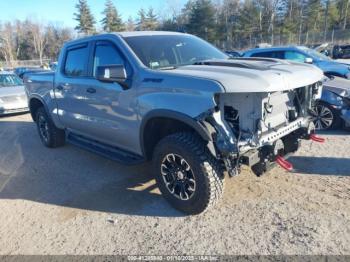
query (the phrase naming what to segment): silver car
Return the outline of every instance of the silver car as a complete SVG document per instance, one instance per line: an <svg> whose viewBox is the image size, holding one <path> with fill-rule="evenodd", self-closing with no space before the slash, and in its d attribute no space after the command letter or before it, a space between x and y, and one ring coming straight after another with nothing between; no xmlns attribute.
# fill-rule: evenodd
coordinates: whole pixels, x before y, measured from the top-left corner
<svg viewBox="0 0 350 262"><path fill-rule="evenodd" d="M0 115L13 114L11 113L28 112L28 105L27 98L23 84L22 80L18 76L14 74L9 72L4 71L0 73Z"/></svg>

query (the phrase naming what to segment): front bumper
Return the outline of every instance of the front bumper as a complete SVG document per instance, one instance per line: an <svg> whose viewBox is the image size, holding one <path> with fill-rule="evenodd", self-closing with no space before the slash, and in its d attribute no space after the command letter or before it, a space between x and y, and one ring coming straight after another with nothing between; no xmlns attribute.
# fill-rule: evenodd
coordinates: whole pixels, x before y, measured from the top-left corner
<svg viewBox="0 0 350 262"><path fill-rule="evenodd" d="M28 112L29 110L27 101L18 99L17 101L10 102L4 103L0 103L0 115L5 115L19 113Z"/></svg>
<svg viewBox="0 0 350 262"><path fill-rule="evenodd" d="M268 171L275 165L277 160L282 157L284 160L299 150L301 143L301 139L309 140L311 139L318 142L321 142L322 138L315 138L314 131L314 126L311 122L307 127L304 126L305 122L301 119L300 120L291 125L287 126L287 129L281 129L272 134L271 139L278 139L271 143L267 143L259 148L250 150L240 156L240 164L246 165L250 167L255 174L259 176ZM289 130L293 130L286 135L282 135Z"/></svg>
<svg viewBox="0 0 350 262"><path fill-rule="evenodd" d="M6 109L0 107L0 116L5 115L19 113L29 112L29 108L27 107L22 108Z"/></svg>
<svg viewBox="0 0 350 262"><path fill-rule="evenodd" d="M283 127L281 127L273 131L258 137L254 136L250 141L250 145L247 145L247 139L244 146L244 141L240 141L236 148L240 151L224 154L223 160L229 175L234 176L240 173L240 165L248 165L256 175L259 176L266 172L278 162L282 167L281 162L284 162L284 169L289 164L292 170L292 165L285 160L285 158L294 153L300 148L302 139L309 140L311 139L317 142L322 142L323 138L316 137L314 133L315 129L314 123L308 119L310 118L298 118L297 120Z"/></svg>

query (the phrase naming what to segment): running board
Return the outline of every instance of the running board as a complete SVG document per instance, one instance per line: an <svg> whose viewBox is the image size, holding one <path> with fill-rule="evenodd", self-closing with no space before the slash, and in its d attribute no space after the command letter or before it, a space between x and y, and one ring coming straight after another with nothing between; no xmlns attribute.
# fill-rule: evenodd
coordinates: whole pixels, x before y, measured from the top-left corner
<svg viewBox="0 0 350 262"><path fill-rule="evenodd" d="M98 154L104 157L122 164L129 165L134 165L139 164L145 161L141 156L135 154L116 147L110 146L100 142L87 138L83 136L72 133L68 133L67 138L67 142L91 152Z"/></svg>

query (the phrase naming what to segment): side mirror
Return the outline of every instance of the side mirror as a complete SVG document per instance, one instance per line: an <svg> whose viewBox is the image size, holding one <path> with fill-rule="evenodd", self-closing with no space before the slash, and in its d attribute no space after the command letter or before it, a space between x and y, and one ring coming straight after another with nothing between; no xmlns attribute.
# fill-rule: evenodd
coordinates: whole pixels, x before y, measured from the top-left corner
<svg viewBox="0 0 350 262"><path fill-rule="evenodd" d="M122 84L124 84L127 79L127 76L126 71L124 65L105 65L103 66L98 66L97 69L96 75L96 79L103 82L116 82Z"/></svg>
<svg viewBox="0 0 350 262"><path fill-rule="evenodd" d="M313 59L309 57L306 57L304 61L305 63L312 64L313 63Z"/></svg>

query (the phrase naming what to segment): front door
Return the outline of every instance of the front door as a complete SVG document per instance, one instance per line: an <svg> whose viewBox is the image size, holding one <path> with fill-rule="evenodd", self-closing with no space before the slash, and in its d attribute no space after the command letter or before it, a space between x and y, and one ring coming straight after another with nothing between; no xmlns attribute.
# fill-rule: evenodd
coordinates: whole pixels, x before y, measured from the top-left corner
<svg viewBox="0 0 350 262"><path fill-rule="evenodd" d="M130 81L127 89L119 84L99 81L95 77L98 66L107 65L124 65L127 72L128 78L132 78L132 71L130 66L126 60L116 47L114 43L107 41L98 41L91 44L92 55L89 63L91 66L87 68L87 77L80 81L76 78L64 79L63 90L60 92L64 98L58 106L59 109L66 108L65 113L62 121L68 129L76 133L81 134L95 140L132 151L136 151L138 138L137 127L138 122L136 109L137 105L135 97L136 94ZM66 61L68 62L69 54L68 55Z"/></svg>

